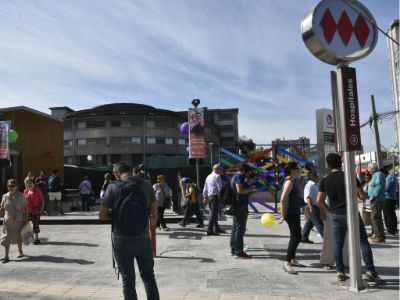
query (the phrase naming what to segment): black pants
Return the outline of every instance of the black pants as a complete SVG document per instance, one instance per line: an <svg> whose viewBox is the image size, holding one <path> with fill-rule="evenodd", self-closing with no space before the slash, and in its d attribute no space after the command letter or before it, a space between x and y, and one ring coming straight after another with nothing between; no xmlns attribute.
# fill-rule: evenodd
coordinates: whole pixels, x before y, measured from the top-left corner
<svg viewBox="0 0 400 300"><path fill-rule="evenodd" d="M209 200L209 204L211 212L210 218L208 226L208 232L219 231L220 229L218 222L218 217L220 205L220 201L219 200L218 195L208 196Z"/></svg>
<svg viewBox="0 0 400 300"><path fill-rule="evenodd" d="M290 238L288 246L287 253L286 262L290 262L294 259L295 259L297 247L301 241L302 236L301 235L301 226L300 215L292 215L288 214L287 216L286 214L286 221L288 225L290 232Z"/></svg>
<svg viewBox="0 0 400 300"><path fill-rule="evenodd" d="M200 210L199 204L197 203L189 203L185 208L184 213L184 217L182 221L183 224L186 225L189 218L192 217L193 214L195 214L198 220L199 224L200 225L204 225L203 222L203 216Z"/></svg>
<svg viewBox="0 0 400 300"><path fill-rule="evenodd" d="M397 225L396 206L396 200L388 199L386 199L383 209L384 219L385 225L389 233L396 234L397 232Z"/></svg>
<svg viewBox="0 0 400 300"><path fill-rule="evenodd" d="M156 226L158 227L162 226L160 227L165 228L167 227L165 222L164 215L165 207L158 207L157 215L157 219Z"/></svg>
<svg viewBox="0 0 400 300"><path fill-rule="evenodd" d="M82 211L90 211L90 204L89 206L90 196L92 195L88 194L80 194L81 200Z"/></svg>

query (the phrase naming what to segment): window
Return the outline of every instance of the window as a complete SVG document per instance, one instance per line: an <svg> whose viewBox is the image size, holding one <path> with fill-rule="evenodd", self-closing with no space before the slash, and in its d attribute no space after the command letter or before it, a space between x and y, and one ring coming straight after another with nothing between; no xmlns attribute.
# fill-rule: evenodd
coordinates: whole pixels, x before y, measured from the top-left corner
<svg viewBox="0 0 400 300"><path fill-rule="evenodd" d="M171 121L156 121L155 123L155 127L160 128L176 128L176 123L175 123Z"/></svg>
<svg viewBox="0 0 400 300"><path fill-rule="evenodd" d="M219 126L221 130L222 131L233 131L233 125L221 125Z"/></svg>
<svg viewBox="0 0 400 300"><path fill-rule="evenodd" d="M131 121L131 126L134 127L143 127L143 120L141 119L134 119L132 120Z"/></svg>
<svg viewBox="0 0 400 300"><path fill-rule="evenodd" d="M118 154L112 154L111 157L111 163L116 163L122 160L122 155Z"/></svg>
<svg viewBox="0 0 400 300"><path fill-rule="evenodd" d="M73 144L73 140L69 139L71 140L64 140L64 146L72 146Z"/></svg>
<svg viewBox="0 0 400 300"><path fill-rule="evenodd" d="M132 138L130 137L111 137L110 139L110 143L113 144L131 144L132 142Z"/></svg>
<svg viewBox="0 0 400 300"><path fill-rule="evenodd" d="M178 144L181 145L186 145L187 143L186 144L186 139L184 139L180 138L179 140L178 138Z"/></svg>
<svg viewBox="0 0 400 300"><path fill-rule="evenodd" d="M221 112L219 115L219 120L232 120L233 118L233 114L228 112Z"/></svg>
<svg viewBox="0 0 400 300"><path fill-rule="evenodd" d="M165 138L161 137L156 137L156 144L165 144Z"/></svg>
<svg viewBox="0 0 400 300"><path fill-rule="evenodd" d="M149 128L155 128L155 121L146 121L146 127Z"/></svg>
<svg viewBox="0 0 400 300"><path fill-rule="evenodd" d="M85 129L86 127L86 122L78 122L78 129Z"/></svg>
<svg viewBox="0 0 400 300"><path fill-rule="evenodd" d="M234 145L235 143L234 137L221 137L220 140L222 143L231 143L231 145Z"/></svg>
<svg viewBox="0 0 400 300"><path fill-rule="evenodd" d="M132 137L132 143L135 144L141 144L141 137Z"/></svg>
<svg viewBox="0 0 400 300"><path fill-rule="evenodd" d="M86 128L92 128L105 127L105 121L87 121L86 124Z"/></svg>
<svg viewBox="0 0 400 300"><path fill-rule="evenodd" d="M165 138L165 144L172 145L170 144L174 144L174 139L172 138Z"/></svg>
<svg viewBox="0 0 400 300"><path fill-rule="evenodd" d="M64 159L64 163L68 165L72 165L73 163L73 157L71 156L65 156Z"/></svg>
<svg viewBox="0 0 400 300"><path fill-rule="evenodd" d="M156 144L156 138L154 137L147 137L147 144Z"/></svg>
<svg viewBox="0 0 400 300"><path fill-rule="evenodd" d="M86 139L77 139L76 142L77 145L86 145Z"/></svg>
<svg viewBox="0 0 400 300"><path fill-rule="evenodd" d="M70 120L65 120L64 123L64 129L70 130L71 128L72 130L72 121Z"/></svg>
<svg viewBox="0 0 400 300"><path fill-rule="evenodd" d="M111 121L111 127L121 127L121 121Z"/></svg>
<svg viewBox="0 0 400 300"><path fill-rule="evenodd" d="M131 121L123 120L125 121L121 121L121 127L127 128L132 126L132 125Z"/></svg>

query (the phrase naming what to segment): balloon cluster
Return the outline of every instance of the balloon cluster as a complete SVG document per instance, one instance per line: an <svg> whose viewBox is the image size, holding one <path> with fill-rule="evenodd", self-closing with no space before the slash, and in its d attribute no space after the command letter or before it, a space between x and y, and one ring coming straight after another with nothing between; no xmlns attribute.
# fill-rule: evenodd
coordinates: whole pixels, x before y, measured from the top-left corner
<svg viewBox="0 0 400 300"><path fill-rule="evenodd" d="M261 220L261 224L266 227L270 227L274 225L275 221L275 216L272 214L270 213L266 213L262 216Z"/></svg>
<svg viewBox="0 0 400 300"><path fill-rule="evenodd" d="M10 131L9 129L9 141L10 145L11 143L15 143L18 139L19 135L18 134L15 130L11 129Z"/></svg>

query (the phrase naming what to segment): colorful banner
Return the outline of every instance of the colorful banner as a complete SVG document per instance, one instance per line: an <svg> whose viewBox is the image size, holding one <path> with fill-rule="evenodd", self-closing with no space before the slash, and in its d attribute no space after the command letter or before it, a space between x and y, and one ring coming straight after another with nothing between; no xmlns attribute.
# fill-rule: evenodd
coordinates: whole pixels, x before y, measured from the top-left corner
<svg viewBox="0 0 400 300"><path fill-rule="evenodd" d="M204 109L196 107L197 108L189 108L188 111L189 135L189 159L204 159L206 156L205 140L204 133Z"/></svg>
<svg viewBox="0 0 400 300"><path fill-rule="evenodd" d="M9 131L11 123L10 121L0 121L0 160L6 160L10 161L9 142Z"/></svg>

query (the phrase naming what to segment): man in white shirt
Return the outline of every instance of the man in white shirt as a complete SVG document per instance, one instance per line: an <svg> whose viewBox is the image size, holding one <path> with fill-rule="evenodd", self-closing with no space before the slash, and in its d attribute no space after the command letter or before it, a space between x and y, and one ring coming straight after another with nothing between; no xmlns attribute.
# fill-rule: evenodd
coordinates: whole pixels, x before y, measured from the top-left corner
<svg viewBox="0 0 400 300"><path fill-rule="evenodd" d="M317 203L317 197L319 189L318 183L319 181L319 177L318 173L311 171L308 175L309 180L304 189L304 200L306 204L307 220L303 228L302 233L302 243L314 243L309 240L309 235L313 227L315 226L322 238L323 234L324 225L320 215L320 209Z"/></svg>
<svg viewBox="0 0 400 300"><path fill-rule="evenodd" d="M203 197L208 200L210 207L211 213L209 222L208 226L207 235L219 235L219 233L225 233L225 231L220 228L218 222L218 217L220 206L219 196L219 192L222 186L222 183L220 175L221 171L219 164L214 164L212 173L207 176L203 190Z"/></svg>

